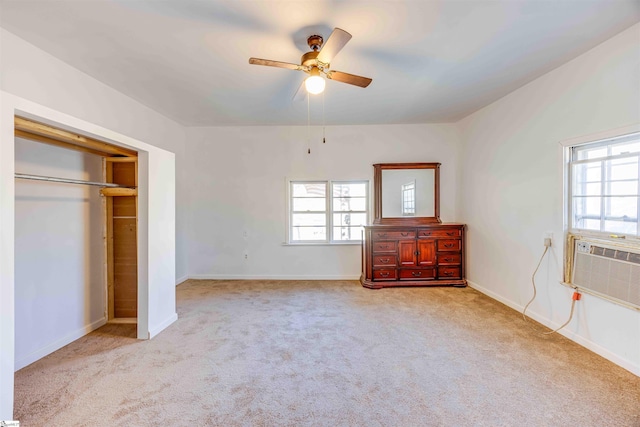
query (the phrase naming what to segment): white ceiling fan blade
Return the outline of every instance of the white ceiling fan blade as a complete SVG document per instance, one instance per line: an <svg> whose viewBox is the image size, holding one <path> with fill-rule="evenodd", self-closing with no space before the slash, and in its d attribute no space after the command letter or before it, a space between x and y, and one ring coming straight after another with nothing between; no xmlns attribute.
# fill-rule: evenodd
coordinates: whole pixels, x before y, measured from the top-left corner
<svg viewBox="0 0 640 427"><path fill-rule="evenodd" d="M335 56L339 53L346 44L352 37L349 33L339 28L335 28L327 40L323 45L316 59L321 62L326 64L330 63Z"/></svg>
<svg viewBox="0 0 640 427"><path fill-rule="evenodd" d="M304 79L297 90L293 97L293 102L298 102L304 100L308 94L307 93L305 85L306 78Z"/></svg>

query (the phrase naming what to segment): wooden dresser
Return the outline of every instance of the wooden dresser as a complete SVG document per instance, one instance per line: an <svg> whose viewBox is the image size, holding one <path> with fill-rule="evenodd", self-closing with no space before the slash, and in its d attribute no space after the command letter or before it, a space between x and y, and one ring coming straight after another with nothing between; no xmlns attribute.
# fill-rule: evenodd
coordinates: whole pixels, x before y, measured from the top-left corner
<svg viewBox="0 0 640 427"><path fill-rule="evenodd" d="M466 287L464 259L464 224L450 223L435 223L424 225L373 225L365 227L365 237L363 241L361 282L363 286L375 289L399 286L435 286L448 285Z"/></svg>

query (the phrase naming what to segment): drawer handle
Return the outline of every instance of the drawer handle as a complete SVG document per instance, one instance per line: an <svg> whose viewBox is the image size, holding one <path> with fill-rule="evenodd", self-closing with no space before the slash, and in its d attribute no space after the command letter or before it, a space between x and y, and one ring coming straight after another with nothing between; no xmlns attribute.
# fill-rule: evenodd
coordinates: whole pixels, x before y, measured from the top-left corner
<svg viewBox="0 0 640 427"><path fill-rule="evenodd" d="M401 232L401 235L405 237L409 235L410 233L408 232L404 233L406 232Z"/></svg>
<svg viewBox="0 0 640 427"><path fill-rule="evenodd" d="M431 232L422 232L422 235L425 236L430 236L431 234Z"/></svg>
<svg viewBox="0 0 640 427"><path fill-rule="evenodd" d="M447 235L450 236L455 236L456 234L456 232L447 232Z"/></svg>
<svg viewBox="0 0 640 427"><path fill-rule="evenodd" d="M412 272L412 276L417 277L421 276L422 272L420 271L418 272Z"/></svg>
<svg viewBox="0 0 640 427"><path fill-rule="evenodd" d="M385 259L381 259L379 260L383 263L388 263L390 260L390 258L386 258Z"/></svg>
<svg viewBox="0 0 640 427"><path fill-rule="evenodd" d="M452 276L453 274L453 272L451 271L445 271L444 274L444 276Z"/></svg>
<svg viewBox="0 0 640 427"><path fill-rule="evenodd" d="M386 249L390 246L387 244L383 245L380 245L380 248L385 249Z"/></svg>
<svg viewBox="0 0 640 427"><path fill-rule="evenodd" d="M452 243L447 243L443 245L445 246L443 247L448 248L453 248L455 245Z"/></svg>
<svg viewBox="0 0 640 427"><path fill-rule="evenodd" d="M387 233L378 233L378 237L386 237L387 235Z"/></svg>
<svg viewBox="0 0 640 427"><path fill-rule="evenodd" d="M388 272L380 272L380 276L383 277L388 277L390 273Z"/></svg>
<svg viewBox="0 0 640 427"><path fill-rule="evenodd" d="M451 262L454 260L451 258L444 258L443 261L446 262Z"/></svg>

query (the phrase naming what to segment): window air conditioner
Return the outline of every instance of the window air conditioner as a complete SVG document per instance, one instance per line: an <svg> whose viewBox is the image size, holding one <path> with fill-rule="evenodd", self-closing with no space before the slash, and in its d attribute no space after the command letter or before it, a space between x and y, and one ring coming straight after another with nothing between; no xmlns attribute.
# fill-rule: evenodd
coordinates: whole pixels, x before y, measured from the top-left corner
<svg viewBox="0 0 640 427"><path fill-rule="evenodd" d="M577 288L585 292L597 295L617 303L640 310L640 247L634 245L608 241L569 234L568 249L572 250L572 255L569 267L570 286Z"/></svg>

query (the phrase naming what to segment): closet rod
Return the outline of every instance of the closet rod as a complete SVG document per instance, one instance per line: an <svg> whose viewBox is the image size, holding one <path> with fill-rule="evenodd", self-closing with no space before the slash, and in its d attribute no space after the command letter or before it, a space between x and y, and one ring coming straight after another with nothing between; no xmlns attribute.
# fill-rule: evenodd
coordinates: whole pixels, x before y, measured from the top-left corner
<svg viewBox="0 0 640 427"><path fill-rule="evenodd" d="M105 187L120 188L133 188L131 187L123 186L118 184L112 183L95 182L79 180L53 177L34 175L15 173L15 178L24 179L43 181L58 182L62 183L77 184L95 186Z"/></svg>

